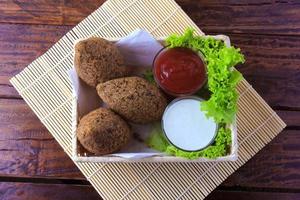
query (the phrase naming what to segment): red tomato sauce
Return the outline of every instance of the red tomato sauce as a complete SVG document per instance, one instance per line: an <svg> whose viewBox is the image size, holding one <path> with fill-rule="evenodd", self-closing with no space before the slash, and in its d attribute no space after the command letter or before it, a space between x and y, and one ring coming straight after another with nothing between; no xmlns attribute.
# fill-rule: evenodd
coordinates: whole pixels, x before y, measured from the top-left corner
<svg viewBox="0 0 300 200"><path fill-rule="evenodd" d="M196 53L190 49L186 48L181 48L166 48L159 53L156 57L154 61L154 74L156 81L165 92L175 96L188 95L193 94L203 86L206 80L206 72L205 65L200 56Z"/></svg>

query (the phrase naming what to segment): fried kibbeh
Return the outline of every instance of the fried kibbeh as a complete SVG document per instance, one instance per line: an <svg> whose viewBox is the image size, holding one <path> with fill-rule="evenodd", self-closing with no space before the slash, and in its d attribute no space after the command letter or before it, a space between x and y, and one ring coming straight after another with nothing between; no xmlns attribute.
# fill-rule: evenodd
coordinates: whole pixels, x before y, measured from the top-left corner
<svg viewBox="0 0 300 200"><path fill-rule="evenodd" d="M128 71L124 64L124 59L120 52L117 48L113 43L102 38L93 37L93 38L86 39L78 42L75 46L75 58L74 60L75 68L79 77L90 86L94 87L98 84L115 78L127 76Z"/></svg>
<svg viewBox="0 0 300 200"><path fill-rule="evenodd" d="M99 108L92 111L83 117L80 121L77 130L77 136L79 141L85 149L96 155L100 155L107 154L115 152L119 150L128 143L131 137L131 131L127 123L119 116L112 111L106 108Z"/></svg>
<svg viewBox="0 0 300 200"><path fill-rule="evenodd" d="M153 85L146 80L142 78L138 77L125 77L111 80L97 85L97 90L98 94L103 101L113 110L124 118L134 123L138 123L142 124L160 120L167 105L167 100L157 87Z"/></svg>

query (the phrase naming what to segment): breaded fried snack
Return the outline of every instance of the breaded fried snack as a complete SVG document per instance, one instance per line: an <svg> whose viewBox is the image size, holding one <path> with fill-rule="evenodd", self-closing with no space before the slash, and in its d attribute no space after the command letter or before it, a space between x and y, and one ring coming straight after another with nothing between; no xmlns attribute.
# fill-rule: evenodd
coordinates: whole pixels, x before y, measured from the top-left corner
<svg viewBox="0 0 300 200"><path fill-rule="evenodd" d="M98 94L105 103L113 110L129 121L142 124L160 120L165 109L167 105L167 100L157 87L151 84L143 78L137 77L128 77L124 78L120 78L111 80L97 85L97 90Z"/></svg>
<svg viewBox="0 0 300 200"><path fill-rule="evenodd" d="M91 112L86 115L81 119L77 128L77 137L82 146L90 152L96 155L100 155L112 153L119 150L126 145L131 137L131 131L127 123L119 116L112 111L108 109L104 108L100 108Z"/></svg>
<svg viewBox="0 0 300 200"><path fill-rule="evenodd" d="M100 38L93 37L93 38L86 39L78 42L75 46L75 58L74 62L76 71L79 77L90 86L95 87L98 83L102 83L111 79L122 77L126 76L127 70L124 64L124 60L121 54L115 45L111 42L104 39Z"/></svg>

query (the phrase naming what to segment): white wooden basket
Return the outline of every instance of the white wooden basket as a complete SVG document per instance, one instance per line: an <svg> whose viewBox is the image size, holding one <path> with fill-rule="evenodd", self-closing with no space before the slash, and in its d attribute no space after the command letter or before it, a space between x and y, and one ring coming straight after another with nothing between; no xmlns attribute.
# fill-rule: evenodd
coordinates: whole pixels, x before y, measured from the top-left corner
<svg viewBox="0 0 300 200"><path fill-rule="evenodd" d="M143 158L125 158L111 155L95 156L81 155L78 151L78 143L76 132L78 121L77 102L77 98L74 91L73 93L74 97L73 99L72 106L73 107L72 112L72 160L79 162L99 162L103 163L114 162L212 162L219 161L217 162L224 161L236 161L238 157L237 129L236 120L234 120L234 123L230 125L232 136L232 142L230 154L226 156L213 159L200 158L192 160L186 159L184 158L171 156L160 153L154 156ZM223 40L227 46L230 46L230 40L228 36L222 35L218 35L216 36L211 36L217 39ZM105 38L110 41L115 42L119 40L118 38ZM160 43L164 44L164 38L157 39ZM74 44L75 47L75 44L83 39L77 40Z"/></svg>

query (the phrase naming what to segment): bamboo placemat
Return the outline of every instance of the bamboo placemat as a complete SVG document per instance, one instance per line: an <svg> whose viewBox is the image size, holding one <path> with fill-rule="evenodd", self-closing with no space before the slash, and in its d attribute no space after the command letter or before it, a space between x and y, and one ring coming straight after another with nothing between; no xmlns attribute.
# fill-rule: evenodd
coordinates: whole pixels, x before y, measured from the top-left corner
<svg viewBox="0 0 300 200"><path fill-rule="evenodd" d="M143 28L157 37L163 37L175 32L181 33L188 27L194 27L198 34L203 34L200 30L176 3L172 0L109 0L70 31L43 55L37 59L20 73L10 80L13 85L69 156L71 156L72 126L72 103L74 99L67 72L73 65L73 42L77 39L92 36L97 36L111 38L117 38L125 36L137 28ZM279 133L285 127L284 123L247 82L243 80L237 88L240 94L239 105L239 111L237 117L239 149L239 158L236 162L186 163L103 163L74 162L98 192L105 199L199 199L203 199L224 180L253 156Z"/></svg>

